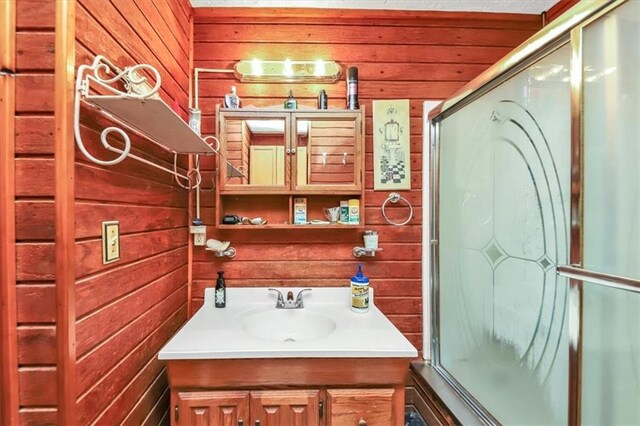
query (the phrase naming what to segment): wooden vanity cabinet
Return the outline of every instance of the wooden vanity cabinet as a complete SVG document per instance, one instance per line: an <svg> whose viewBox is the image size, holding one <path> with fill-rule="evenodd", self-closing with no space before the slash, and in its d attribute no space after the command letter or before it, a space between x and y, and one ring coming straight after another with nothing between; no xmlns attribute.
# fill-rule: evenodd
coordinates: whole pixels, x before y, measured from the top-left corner
<svg viewBox="0 0 640 426"><path fill-rule="evenodd" d="M177 402L174 407L174 413L172 424L180 426L200 425L223 426L236 426L242 422L248 425L249 418L250 396L249 392L245 391L194 391L192 392L179 392L177 395Z"/></svg>
<svg viewBox="0 0 640 426"><path fill-rule="evenodd" d="M254 425L256 421L260 421L260 426L276 426L280 425L301 426L311 426L320 425L320 415L319 410L320 398L320 394L319 390L265 390L263 391L251 391L251 405L250 409L252 426Z"/></svg>
<svg viewBox="0 0 640 426"><path fill-rule="evenodd" d="M326 415L327 425L386 426L394 424L394 415L393 411L394 395L395 391L392 387L387 389L328 389L326 392L327 410Z"/></svg>
<svg viewBox="0 0 640 426"><path fill-rule="evenodd" d="M256 425L258 421L260 426L277 426L281 425L296 426L320 426L320 414L319 410L320 396L319 390L262 390L260 391L200 391L178 392L173 424L180 426L200 425L221 426Z"/></svg>
<svg viewBox="0 0 640 426"><path fill-rule="evenodd" d="M393 358L297 359L172 360L166 362L171 390L172 425L255 426L402 426L404 422L404 400L405 382L408 375L409 359Z"/></svg>
<svg viewBox="0 0 640 426"><path fill-rule="evenodd" d="M307 198L307 220L325 220L323 208L339 206L341 201L356 199L360 202L360 219L358 224L335 224L326 226L335 229L363 228L364 221L364 110L299 110L225 109L217 108L217 134L220 141L220 154L216 190L216 224L220 229L308 228L293 223L294 199ZM238 226L221 223L224 215L236 215L242 217L263 217L269 221L265 226ZM313 225L315 229L324 225Z"/></svg>

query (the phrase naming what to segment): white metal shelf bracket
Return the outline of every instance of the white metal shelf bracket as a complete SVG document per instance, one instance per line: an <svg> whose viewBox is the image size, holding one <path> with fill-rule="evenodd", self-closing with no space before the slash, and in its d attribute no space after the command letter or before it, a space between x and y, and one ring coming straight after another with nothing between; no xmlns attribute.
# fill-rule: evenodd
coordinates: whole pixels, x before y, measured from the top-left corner
<svg viewBox="0 0 640 426"><path fill-rule="evenodd" d="M121 127L140 135L166 150L175 154L219 154L219 141L213 137L215 146L201 138L174 112L161 100L158 94L161 83L161 75L152 65L140 64L120 69L103 56L97 55L91 65L79 65L77 72L74 106L74 131L77 146L84 156L94 163L105 166L116 165L128 157L173 175L180 186L186 189L198 188L202 180L198 166L184 174L177 172L177 155L174 155L174 165L173 170L131 153L131 141L129 135ZM119 154L116 158L109 160L100 159L89 153L84 144L80 130L80 107L82 101L106 114L118 126L110 126L102 130L100 138L103 147L108 151ZM109 135L118 135L125 146L121 149L109 143ZM150 73L155 81L154 87L148 83L149 79L141 73ZM97 89L101 89L101 93L96 93L93 86ZM159 124L161 129L153 128Z"/></svg>

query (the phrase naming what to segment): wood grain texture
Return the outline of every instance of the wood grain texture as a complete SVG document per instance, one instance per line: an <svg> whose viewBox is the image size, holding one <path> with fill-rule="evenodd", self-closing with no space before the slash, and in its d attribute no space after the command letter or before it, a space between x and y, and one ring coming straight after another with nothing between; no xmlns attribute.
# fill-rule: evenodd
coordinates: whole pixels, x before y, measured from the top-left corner
<svg viewBox="0 0 640 426"><path fill-rule="evenodd" d="M172 360L166 361L171 387L175 389L208 389L277 387L284 386L346 386L357 387L361 386L404 385L408 373L409 359L398 358L269 358L267 359L225 359L203 360Z"/></svg>
<svg viewBox="0 0 640 426"><path fill-rule="evenodd" d="M200 306L204 287L213 285L216 270L224 270L228 286L347 286L358 262L365 262L364 269L377 293L377 303L414 345L421 349L422 307L421 299L422 198L422 173L427 172L422 163L422 102L427 99L442 99L457 90L538 30L542 24L539 16L503 14L303 9L235 8L199 8L194 10L194 67L230 68L240 59L313 59L322 58L339 61L343 67L357 66L359 70L359 101L365 108L365 201L363 207L367 220L366 229L378 230L381 251L375 258L355 259L351 252L354 246L362 245L362 230L256 230L241 232L236 229L218 229L207 237L231 241L238 253L233 260L215 258L200 248L193 248L193 267L192 312ZM373 191L373 132L371 103L375 99L410 99L411 190L401 194L413 204L414 216L407 226L397 227L387 224L379 211L389 192ZM290 89L300 105L315 107L318 91L323 88L329 96L329 108L343 108L346 89L343 79L334 84L262 84L237 82L225 74L201 74L199 93L203 119L202 127L205 134L215 133L216 108L231 85L235 85L245 107L282 105ZM217 211L213 194L202 193L202 218L206 225L214 226ZM393 206L388 213L395 220L406 217L407 208ZM216 165L207 159L203 163L205 178L210 177ZM260 211L262 197L256 197L255 215Z"/></svg>
<svg viewBox="0 0 640 426"><path fill-rule="evenodd" d="M327 421L332 425L359 425L363 420L367 426L380 426L395 425L399 426L403 424L403 418L399 418L400 413L394 413L394 389L366 389L362 390L342 389L327 389Z"/></svg>
<svg viewBox="0 0 640 426"><path fill-rule="evenodd" d="M16 305L18 326L18 363L20 374L20 393L16 393L20 406L19 420L10 424L53 424L58 422L57 398L52 398L49 392L55 393L59 377L55 368L58 361L56 325L57 319L55 273L56 208L54 198L56 191L55 140L56 119L55 115L54 70L56 66L55 49L56 2L45 0L18 0L14 2L2 2L3 6L14 3L16 8L16 67L21 74L16 78L15 159L15 208L16 294L13 301Z"/></svg>
<svg viewBox="0 0 640 426"><path fill-rule="evenodd" d="M101 167L90 162L76 150L75 175L75 273L78 389L76 424L158 424L167 411L169 394L163 363L157 360L157 352L186 320L188 252L188 193L176 185L171 175L129 159L111 167ZM97 54L104 55L120 67L146 62L157 68L162 76L161 98L170 105L178 105L178 113L185 119L187 115L190 34L182 0L135 1L113 0L77 0L76 65L90 63ZM81 132L87 149L100 158L109 158L99 141L100 131L113 123L88 108L81 110ZM101 221L119 220L121 259L113 264L103 265L101 258ZM132 136L132 152L166 167L172 167L173 156L146 140ZM187 158L179 160L182 168L187 165Z"/></svg>
<svg viewBox="0 0 640 426"><path fill-rule="evenodd" d="M73 105L75 92L74 81L75 49L75 0L70 0L63 2L56 2L55 50L55 82L54 91L55 107L54 111L55 129L54 137L55 177L55 270L56 300L57 396L58 424L70 424L76 421L76 349L75 298L75 234L74 223L70 220L74 215L75 194L74 189L74 146L68 142L74 139L73 124L74 112Z"/></svg>
<svg viewBox="0 0 640 426"><path fill-rule="evenodd" d="M18 420L19 401L18 396L18 350L16 292L16 257L15 240L16 234L15 211L15 109L16 94L15 78L11 76L0 76L0 280L0 424L16 424ZM16 70L16 2L4 2L0 7L0 66L12 70Z"/></svg>

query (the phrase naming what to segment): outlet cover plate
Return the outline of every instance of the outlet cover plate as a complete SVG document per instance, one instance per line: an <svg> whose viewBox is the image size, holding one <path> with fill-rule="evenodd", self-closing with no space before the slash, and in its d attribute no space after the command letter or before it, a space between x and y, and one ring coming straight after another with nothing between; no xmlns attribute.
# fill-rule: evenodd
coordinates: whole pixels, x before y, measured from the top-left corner
<svg viewBox="0 0 640 426"><path fill-rule="evenodd" d="M103 264L108 264L116 261L120 259L119 223L119 221L104 221L102 224L102 244Z"/></svg>

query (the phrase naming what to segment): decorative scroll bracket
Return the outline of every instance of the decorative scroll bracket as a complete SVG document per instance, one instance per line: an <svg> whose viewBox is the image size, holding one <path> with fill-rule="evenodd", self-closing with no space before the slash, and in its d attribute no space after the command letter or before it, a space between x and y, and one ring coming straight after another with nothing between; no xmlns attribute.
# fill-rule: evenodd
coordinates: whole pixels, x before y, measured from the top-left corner
<svg viewBox="0 0 640 426"><path fill-rule="evenodd" d="M192 153L217 154L219 145L215 148L195 134L191 135L188 127L173 111L167 112L170 108L160 100L158 93L161 85L161 76L155 68L147 64L140 64L120 69L102 55L97 55L91 65L82 65L78 67L75 88L76 92L74 103L74 130L76 143L80 151L91 161L97 164L105 166L118 164L128 157L173 175L180 186L186 189L197 188L202 181L198 167L185 174L177 173L177 158L175 154L173 170L154 163L131 153L131 141L129 135L121 127L113 126L105 128L101 133L100 140L105 150L119 154L116 158L109 160L98 159L88 152L83 142L80 130L80 103L83 101L98 108L118 124L146 138L173 153L178 154L175 150L161 143L138 128L102 106L115 100L133 100L143 104L147 103L150 111L152 102L155 109L165 111L174 122L178 124L179 130L185 135L185 129L181 126L187 126L186 132L187 136L197 137L197 141L201 142L203 149ZM112 133L119 135L125 145L122 149L109 144L108 136ZM146 72L152 75L156 83L152 86L148 83L149 79L141 73ZM91 94L92 85L103 90L106 94ZM119 83L124 87L124 91L119 88Z"/></svg>

